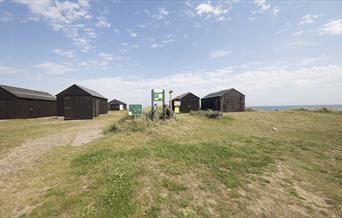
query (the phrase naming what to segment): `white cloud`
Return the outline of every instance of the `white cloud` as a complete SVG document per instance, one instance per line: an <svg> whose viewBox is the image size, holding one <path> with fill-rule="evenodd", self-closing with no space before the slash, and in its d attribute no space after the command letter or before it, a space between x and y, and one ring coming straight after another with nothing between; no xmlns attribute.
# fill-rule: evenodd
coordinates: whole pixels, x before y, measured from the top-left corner
<svg viewBox="0 0 342 218"><path fill-rule="evenodd" d="M267 1L265 0L255 0L254 3L258 5L262 8L263 11L269 10L271 8L271 4L267 3Z"/></svg>
<svg viewBox="0 0 342 218"><path fill-rule="evenodd" d="M331 35L341 35L342 33L342 19L336 19L338 20L334 20L320 27L319 30L320 34L322 35L326 34Z"/></svg>
<svg viewBox="0 0 342 218"><path fill-rule="evenodd" d="M315 21L314 20L318 18L318 15L313 15L310 14L303 16L300 22L300 24L311 24Z"/></svg>
<svg viewBox="0 0 342 218"><path fill-rule="evenodd" d="M87 27L83 29L83 30L87 36L89 36L91 38L96 38L97 36L97 34L94 30L94 29Z"/></svg>
<svg viewBox="0 0 342 218"><path fill-rule="evenodd" d="M259 6L260 6L261 10L261 12L270 11L268 10L272 9L272 14L273 16L277 16L279 14L280 10L278 7L272 7L272 5L268 2L266 1L268 0L254 0L254 3ZM253 11L252 14L254 14L258 13L257 11Z"/></svg>
<svg viewBox="0 0 342 218"><path fill-rule="evenodd" d="M162 20L166 18L169 14L169 11L164 8L159 8L157 13L154 13L154 14L147 9L145 9L145 13L151 18L157 20Z"/></svg>
<svg viewBox="0 0 342 218"><path fill-rule="evenodd" d="M279 14L280 10L278 7L274 7L273 10L273 14L272 12L273 16L277 16Z"/></svg>
<svg viewBox="0 0 342 218"><path fill-rule="evenodd" d="M38 64L37 67L38 68L42 71L43 71L42 73L54 75L61 75L74 70L71 67L63 64L59 64L51 62L46 62L42 64Z"/></svg>
<svg viewBox="0 0 342 218"><path fill-rule="evenodd" d="M186 11L186 15L190 17L194 17L199 16L197 17L202 17L206 20L213 20L218 22L223 21L227 21L231 20L231 17L227 16L228 12L231 10L232 6L237 1L215 1L213 2L209 1L205 3L200 3L196 5L191 4L193 3L187 2L185 3L187 7L189 7L191 10Z"/></svg>
<svg viewBox="0 0 342 218"><path fill-rule="evenodd" d="M129 29L127 30L131 37L135 38L138 37L138 34L132 30Z"/></svg>
<svg viewBox="0 0 342 218"><path fill-rule="evenodd" d="M91 42L90 38L84 30L85 25L81 22L87 20L92 19L92 17L89 13L89 0L67 1L39 0L35 1L29 0L14 0L16 3L24 5L28 7L33 15L43 20L47 21L52 28L56 31L63 31L66 35L69 38L78 46L80 47L82 51L88 51L91 47L90 42Z"/></svg>
<svg viewBox="0 0 342 218"><path fill-rule="evenodd" d="M210 54L210 58L213 59L218 59L226 56L231 54L232 53L231 51L221 50L213 50L215 51L211 51Z"/></svg>
<svg viewBox="0 0 342 218"><path fill-rule="evenodd" d="M278 35L282 33L287 32L290 30L286 28L282 29L281 29L275 32L276 35Z"/></svg>
<svg viewBox="0 0 342 218"><path fill-rule="evenodd" d="M159 41L158 41L153 38L149 39L151 43L151 48L160 48L165 46L175 41L172 34L169 34Z"/></svg>
<svg viewBox="0 0 342 218"><path fill-rule="evenodd" d="M303 31L298 31L294 33L293 32L292 36L298 37L304 33Z"/></svg>
<svg viewBox="0 0 342 218"><path fill-rule="evenodd" d="M100 53L98 56L104 60L106 61L110 61L114 59L113 58L111 54L107 53Z"/></svg>
<svg viewBox="0 0 342 218"><path fill-rule="evenodd" d="M97 19L96 17L97 21L96 25L97 27L106 28L110 28L111 26L111 25L107 20L105 17L97 17Z"/></svg>
<svg viewBox="0 0 342 218"><path fill-rule="evenodd" d="M15 18L15 16L10 12L6 11L2 11L1 13L0 11L0 22L9 22L14 20Z"/></svg>
<svg viewBox="0 0 342 218"><path fill-rule="evenodd" d="M213 15L214 16L219 17L220 20L224 20L225 18L220 15L222 15L227 14L230 8L230 4L227 8L227 5L221 5L213 6L210 1L206 3L202 3L198 5L197 6L195 9L196 14L200 16L204 15L208 15L209 17Z"/></svg>
<svg viewBox="0 0 342 218"><path fill-rule="evenodd" d="M56 54L70 58L75 58L76 56L76 52L73 50L67 50L57 49L53 49L53 52Z"/></svg>
<svg viewBox="0 0 342 218"><path fill-rule="evenodd" d="M155 88L163 88L167 90L173 89L176 94L181 94L187 91L191 91L201 97L211 92L219 90L233 87L246 94L246 101L247 105L264 104L268 105L283 104L314 104L335 103L342 102L342 95L332 95L332 93L338 93L342 92L342 66L330 65L324 66L301 68L290 70L278 68L258 68L251 71L233 72L231 68L223 68L211 71L201 72L183 72L159 78L149 79L144 79L140 78L132 79L120 77L109 77L77 81L78 83L97 90L110 98L116 97L128 101L128 103L142 103L149 106L150 93L150 89Z"/></svg>
<svg viewBox="0 0 342 218"><path fill-rule="evenodd" d="M6 66L1 66L0 64L0 75L9 75L16 74L20 72L21 71L17 69L12 67Z"/></svg>

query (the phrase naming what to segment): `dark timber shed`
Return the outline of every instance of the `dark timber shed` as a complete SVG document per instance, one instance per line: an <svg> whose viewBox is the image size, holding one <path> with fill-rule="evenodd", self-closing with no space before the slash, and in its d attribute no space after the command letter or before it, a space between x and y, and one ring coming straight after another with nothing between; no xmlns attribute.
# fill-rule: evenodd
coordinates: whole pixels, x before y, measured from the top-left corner
<svg viewBox="0 0 342 218"><path fill-rule="evenodd" d="M225 90L222 90L217 92L211 93L207 95L201 99L201 108L204 110L210 109L215 111L230 112L235 112L244 111L245 109L245 95L233 88Z"/></svg>
<svg viewBox="0 0 342 218"><path fill-rule="evenodd" d="M172 108L174 112L175 110L175 106L178 105L179 107L179 112L183 113L187 113L191 111L198 110L200 109L200 98L190 92L188 92L176 97L172 100Z"/></svg>
<svg viewBox="0 0 342 218"><path fill-rule="evenodd" d="M73 119L92 119L100 114L104 114L108 112L107 103L107 99L103 96L95 91L75 84L68 88L58 94L57 95L57 116L64 116L64 119L68 120Z"/></svg>
<svg viewBox="0 0 342 218"><path fill-rule="evenodd" d="M3 85L0 85L0 119L28 118L34 118L43 117L56 116L56 98L50 94L46 92L39 91L21 88Z"/></svg>
<svg viewBox="0 0 342 218"><path fill-rule="evenodd" d="M123 102L116 99L114 99L108 103L108 110L127 110L127 104Z"/></svg>

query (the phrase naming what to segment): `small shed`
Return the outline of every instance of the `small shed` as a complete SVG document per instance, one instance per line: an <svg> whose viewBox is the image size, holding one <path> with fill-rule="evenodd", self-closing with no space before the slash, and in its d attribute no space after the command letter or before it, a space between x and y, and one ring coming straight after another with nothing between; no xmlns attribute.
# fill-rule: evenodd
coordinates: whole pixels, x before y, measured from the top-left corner
<svg viewBox="0 0 342 218"><path fill-rule="evenodd" d="M244 111L245 109L245 95L233 88L229 89L223 90L217 92L211 93L207 95L201 99L201 108L204 110L210 109L215 111L228 112L237 112Z"/></svg>
<svg viewBox="0 0 342 218"><path fill-rule="evenodd" d="M112 110L116 111L121 110L127 110L127 104L123 102L116 99L114 99L108 103L108 110Z"/></svg>
<svg viewBox="0 0 342 218"><path fill-rule="evenodd" d="M199 110L200 108L200 98L190 92L188 92L173 98L172 103L172 107L173 111L177 112L177 108L179 108L179 112L182 113L189 113L190 111Z"/></svg>
<svg viewBox="0 0 342 218"><path fill-rule="evenodd" d="M105 114L108 112L107 103L107 99L103 96L95 91L75 84L68 88L58 94L57 95L57 116L64 116L64 119L68 120L75 119L91 119L101 114Z"/></svg>
<svg viewBox="0 0 342 218"><path fill-rule="evenodd" d="M52 116L56 116L56 97L46 92L39 91L21 88L4 85L0 85L0 119L30 118L47 117Z"/></svg>

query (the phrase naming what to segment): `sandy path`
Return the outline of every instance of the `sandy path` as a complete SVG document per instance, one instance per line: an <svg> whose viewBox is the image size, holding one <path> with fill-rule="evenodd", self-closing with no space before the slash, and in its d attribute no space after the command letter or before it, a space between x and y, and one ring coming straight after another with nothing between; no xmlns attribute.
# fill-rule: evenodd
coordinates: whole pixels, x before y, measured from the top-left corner
<svg viewBox="0 0 342 218"><path fill-rule="evenodd" d="M33 160L39 157L49 149L56 146L63 146L67 145L78 146L89 142L97 138L102 136L102 125L98 123L94 123L93 125L87 125L80 127L67 129L60 133L56 134L49 135L44 137L24 142L23 145L15 148L6 156L0 160L0 188L2 188L2 183L5 178L10 174L14 174L28 166Z"/></svg>
<svg viewBox="0 0 342 218"><path fill-rule="evenodd" d="M115 120L115 119L99 119L95 120L69 121L74 123L61 131L57 130L53 133L39 138L27 140L21 145L12 149L4 156L0 157L0 217L18 217L29 212L38 205L31 205L30 200L31 196L38 196L46 192L48 187L42 182L45 177L50 175L43 175L27 180L27 178L23 179L26 175L26 170L35 167L35 160L41 157L51 148L59 146L80 146L103 136L102 129ZM39 187L29 188L31 183L42 183Z"/></svg>

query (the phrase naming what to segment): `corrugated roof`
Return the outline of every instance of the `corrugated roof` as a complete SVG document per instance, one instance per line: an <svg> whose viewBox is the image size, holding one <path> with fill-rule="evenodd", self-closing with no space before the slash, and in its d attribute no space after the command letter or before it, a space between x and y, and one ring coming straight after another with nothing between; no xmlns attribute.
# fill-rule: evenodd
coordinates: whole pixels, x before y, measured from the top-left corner
<svg viewBox="0 0 342 218"><path fill-rule="evenodd" d="M0 84L0 87L19 98L26 99L47 100L45 101L56 101L56 97L52 95L47 92L38 91L34 90L27 89L16 87L9 86Z"/></svg>
<svg viewBox="0 0 342 218"><path fill-rule="evenodd" d="M114 103L121 104L125 104L125 105L127 104L119 100L115 99L114 99L107 104L110 104Z"/></svg>
<svg viewBox="0 0 342 218"><path fill-rule="evenodd" d="M174 98L172 99L175 100L179 100L186 96L186 95L191 94L197 97L197 96L190 92L187 92Z"/></svg>
<svg viewBox="0 0 342 218"><path fill-rule="evenodd" d="M230 88L230 89L223 90L215 92L209 94L202 98L204 99L206 98L219 97L226 93L227 92L234 90L235 90L234 88ZM242 92L241 94L243 95Z"/></svg>
<svg viewBox="0 0 342 218"><path fill-rule="evenodd" d="M95 91L82 86L74 84L74 85L78 87L92 96L95 97L106 99L108 98L106 98L97 92Z"/></svg>

